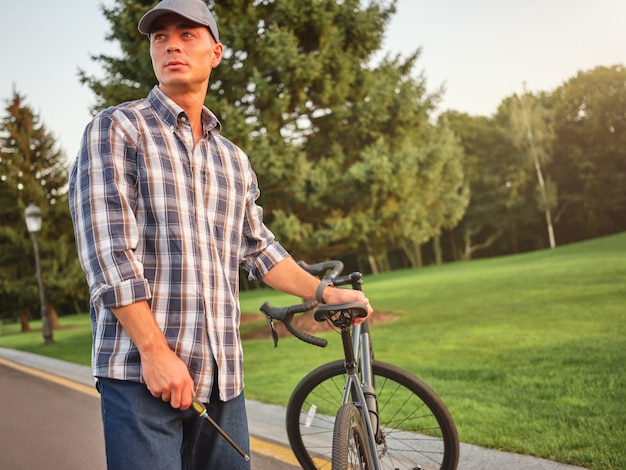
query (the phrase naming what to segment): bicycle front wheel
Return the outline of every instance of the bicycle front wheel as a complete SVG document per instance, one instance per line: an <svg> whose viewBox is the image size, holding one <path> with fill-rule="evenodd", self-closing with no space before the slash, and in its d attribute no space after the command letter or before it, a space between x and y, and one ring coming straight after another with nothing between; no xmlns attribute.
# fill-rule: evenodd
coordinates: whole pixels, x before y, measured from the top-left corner
<svg viewBox="0 0 626 470"><path fill-rule="evenodd" d="M357 407L351 403L347 403L340 408L335 421L333 435L332 458L332 470L371 470L374 468L372 464L367 439L367 434L359 411Z"/></svg>
<svg viewBox="0 0 626 470"><path fill-rule="evenodd" d="M459 455L458 434L453 420L443 402L424 382L398 367L379 361L373 361L373 372L378 405L380 432L376 458L381 469L410 469L417 468L439 470L453 470L457 467ZM286 427L291 447L302 467L307 470L331 468L334 415L341 406L347 377L342 359L319 367L308 374L294 389L286 411Z"/></svg>

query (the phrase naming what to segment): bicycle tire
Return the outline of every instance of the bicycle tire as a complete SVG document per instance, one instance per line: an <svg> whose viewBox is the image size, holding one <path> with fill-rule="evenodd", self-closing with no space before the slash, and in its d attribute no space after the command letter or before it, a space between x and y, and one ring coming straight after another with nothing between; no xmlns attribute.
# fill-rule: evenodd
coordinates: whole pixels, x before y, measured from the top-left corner
<svg viewBox="0 0 626 470"><path fill-rule="evenodd" d="M455 470L458 464L459 454L458 434L453 419L441 399L421 380L396 366L379 361L373 361L372 365L379 409L380 427L384 437L377 450L380 469L417 468L443 470ZM338 360L318 367L303 378L293 391L286 410L286 428L291 447L301 466L306 470L331 468L332 457L333 417L342 404L343 391L346 381L346 374L343 360Z"/></svg>
<svg viewBox="0 0 626 470"><path fill-rule="evenodd" d="M354 404L348 403L339 408L335 421L333 435L332 458L332 470L370 470L374 468L372 462L367 441L367 433L359 410Z"/></svg>

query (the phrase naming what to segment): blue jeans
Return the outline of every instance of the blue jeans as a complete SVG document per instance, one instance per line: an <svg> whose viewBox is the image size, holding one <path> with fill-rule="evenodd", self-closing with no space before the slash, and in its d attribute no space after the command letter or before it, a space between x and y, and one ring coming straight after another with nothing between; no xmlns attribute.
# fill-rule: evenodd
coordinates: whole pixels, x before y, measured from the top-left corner
<svg viewBox="0 0 626 470"><path fill-rule="evenodd" d="M207 470L211 469L250 470L250 465L215 429L207 420L201 418L191 409L184 411L173 409L170 404L152 396L144 384L98 377L98 389L101 395L101 406L108 470ZM205 404L208 413L215 421L246 453L250 453L247 419L243 394L231 401L220 402L214 386L210 404Z"/></svg>

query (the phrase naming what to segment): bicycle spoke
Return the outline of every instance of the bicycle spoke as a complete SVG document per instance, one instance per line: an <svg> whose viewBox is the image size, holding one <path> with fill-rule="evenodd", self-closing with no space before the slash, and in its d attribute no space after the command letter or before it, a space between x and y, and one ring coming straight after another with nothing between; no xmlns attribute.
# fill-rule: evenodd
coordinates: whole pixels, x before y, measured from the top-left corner
<svg viewBox="0 0 626 470"><path fill-rule="evenodd" d="M374 373L379 409L380 425L383 438L378 446L377 455L381 469L386 470L423 468L430 469L451 470L455 468L458 457L458 444L455 427L442 403L424 383L394 366L374 361ZM333 410L337 410L341 405L346 378L342 362L338 361L321 367L307 376L295 390L288 408L288 416L293 416L297 407L298 423L288 422L288 432L293 449L304 469L331 468L328 464L311 463L311 456L321 456L330 461L332 445ZM316 412L308 427L304 425L311 405L316 405Z"/></svg>

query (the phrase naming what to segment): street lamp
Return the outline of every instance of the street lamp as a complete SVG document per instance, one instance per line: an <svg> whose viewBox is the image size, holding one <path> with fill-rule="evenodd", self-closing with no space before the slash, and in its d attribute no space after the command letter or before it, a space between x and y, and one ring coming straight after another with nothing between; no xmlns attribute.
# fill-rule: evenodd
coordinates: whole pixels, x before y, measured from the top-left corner
<svg viewBox="0 0 626 470"><path fill-rule="evenodd" d="M44 344L54 343L51 321L48 310L45 294L38 247L37 236L41 229L42 223L42 218L41 209L31 202L26 209L24 215L28 231L30 233L33 243L37 275L39 288L41 316L42 320Z"/></svg>

